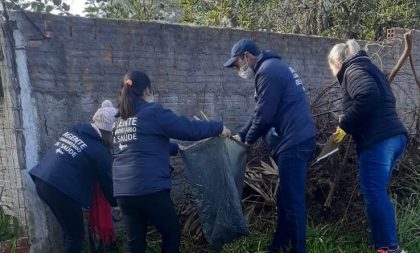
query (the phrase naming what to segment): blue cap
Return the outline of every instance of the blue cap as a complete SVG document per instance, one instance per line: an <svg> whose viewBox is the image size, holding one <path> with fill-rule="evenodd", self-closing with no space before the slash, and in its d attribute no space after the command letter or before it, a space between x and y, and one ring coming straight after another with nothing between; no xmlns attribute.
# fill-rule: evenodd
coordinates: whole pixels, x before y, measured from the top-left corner
<svg viewBox="0 0 420 253"><path fill-rule="evenodd" d="M255 56L259 55L260 51L258 47L253 41L246 39L242 39L240 40L234 44L231 50L231 57L224 64L225 67L233 67L233 65L239 56L240 56L246 52L248 52Z"/></svg>

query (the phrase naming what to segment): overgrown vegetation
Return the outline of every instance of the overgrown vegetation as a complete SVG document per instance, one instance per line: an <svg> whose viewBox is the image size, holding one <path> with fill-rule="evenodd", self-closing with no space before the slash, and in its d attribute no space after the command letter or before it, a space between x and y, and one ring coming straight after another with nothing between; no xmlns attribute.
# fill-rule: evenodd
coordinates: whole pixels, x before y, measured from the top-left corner
<svg viewBox="0 0 420 253"><path fill-rule="evenodd" d="M235 27L253 30L296 33L369 40L381 40L385 35L385 29L393 27L400 27L412 29L420 29L420 2L416 0L349 0L345 1L315 0L300 1L296 0L168 0L164 1L142 0L88 0L85 12L88 17L121 18L139 20L154 20L222 27ZM308 172L308 252L356 252L369 253L368 227L362 199L359 189L357 159L353 143L349 139L346 147L329 159L313 165ZM275 202L276 190L279 186L275 165L268 158L262 144L253 148L248 165L243 200L244 213L250 226L251 235L225 247L224 252L264 252L271 240L275 224ZM409 145L404 158L395 169L390 188L390 192L397 209L399 238L402 246L410 252L420 252L420 154L418 149L420 140L420 123L411 132ZM340 90L337 84L333 84L321 91L312 101L312 108L319 132L318 142L323 143L332 132L337 123L337 116L340 112ZM207 252L194 202L190 199L178 208L183 226L182 252ZM67 16L72 7L66 5L60 0L33 0L28 2L23 0L7 0L9 8L15 9L19 6L24 9L45 12L57 11ZM10 227L15 222L0 209L0 231L7 231L6 238L0 233L0 241L13 238ZM148 238L150 252L158 252L160 239L155 230L150 230ZM419 109L415 108L413 112L404 112L404 118L412 117L411 122L419 122ZM125 243L123 232L119 231L119 252L124 252ZM396 86L404 88L404 79Z"/></svg>
<svg viewBox="0 0 420 253"><path fill-rule="evenodd" d="M385 37L386 28L401 27L411 29L420 29L420 2L416 0L350 0L342 1L320 0L196 0L167 0L163 1L149 0L86 0L85 14L89 17L99 17L141 20L160 20L175 23L183 23L222 27L236 27L254 30L290 33L296 33L368 40L377 40ZM6 0L10 8L16 9L16 5L20 5L24 9L47 13L54 11L60 14L68 15L72 8L60 0Z"/></svg>
<svg viewBox="0 0 420 253"><path fill-rule="evenodd" d="M351 231L341 220L334 223L317 223L313 221L308 224L307 239L307 253L314 253L349 252L372 253L377 252L368 248L368 235L367 230L361 230L354 227ZM399 238L400 242L408 252L420 252L420 203L419 199L413 196L397 206ZM225 246L222 253L264 253L271 242L274 229L274 217L259 217L257 223L251 224L251 233L248 237L238 240L231 244ZM205 245L193 241L189 238L184 236L182 243L181 253L188 253L199 252L201 253L210 252ZM149 231L148 244L148 253L156 253L160 252L160 239L155 230ZM119 231L119 250L115 252L124 252L126 245L123 232ZM86 249L84 252L89 253Z"/></svg>
<svg viewBox="0 0 420 253"><path fill-rule="evenodd" d="M368 238L367 231L362 231L356 229L350 230L340 222L335 223L321 224L312 223L308 225L307 244L307 253L314 253L349 252L372 253L376 252L367 248L368 242ZM420 210L419 212L420 204L419 199L413 198L409 198L404 204L400 204L397 208L398 212L398 225L400 242L408 252L419 252L420 248ZM264 252L269 244L272 236L273 227L269 227L262 230L258 229L247 238L242 239L226 247L224 252L247 253ZM264 223L259 226L264 228Z"/></svg>
<svg viewBox="0 0 420 253"><path fill-rule="evenodd" d="M17 245L17 241L19 229L18 221L17 218L10 215L5 212L5 208L8 208L5 206L0 206L0 252L2 252L7 249L10 251L7 251L11 253L15 252ZM2 195L2 191L0 191L0 200Z"/></svg>

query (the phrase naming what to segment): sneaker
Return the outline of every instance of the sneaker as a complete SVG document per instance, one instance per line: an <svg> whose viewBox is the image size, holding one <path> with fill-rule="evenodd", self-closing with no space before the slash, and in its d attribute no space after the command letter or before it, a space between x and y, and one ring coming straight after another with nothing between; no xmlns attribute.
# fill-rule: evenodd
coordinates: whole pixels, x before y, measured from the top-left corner
<svg viewBox="0 0 420 253"><path fill-rule="evenodd" d="M391 249L393 250L386 248L382 248L377 251L377 253L408 253L408 252L398 247L397 249Z"/></svg>

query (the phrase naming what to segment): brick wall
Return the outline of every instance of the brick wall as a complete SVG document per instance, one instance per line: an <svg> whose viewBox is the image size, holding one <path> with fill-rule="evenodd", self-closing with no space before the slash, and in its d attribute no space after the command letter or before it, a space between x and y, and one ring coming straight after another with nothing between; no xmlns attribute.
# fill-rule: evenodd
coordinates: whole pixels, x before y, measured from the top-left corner
<svg viewBox="0 0 420 253"><path fill-rule="evenodd" d="M237 40L243 37L255 39L263 49L270 48L278 51L300 74L310 92L332 81L326 61L326 55L329 49L337 40L313 37L223 29L217 29L143 22L58 17L28 14L32 21L48 38L42 39L42 34L22 17L18 23L19 29L27 40L26 53L33 97L37 109L41 134L41 153L62 130L79 121L89 121L94 111L103 99L108 98L115 100L119 91L121 78L128 69L141 69L150 75L154 88L157 92L159 102L179 113L191 116L202 110L211 118L224 120L228 126L234 129L244 122L253 110L253 82L241 80L233 71L224 69L222 64L228 58L231 46Z"/></svg>
<svg viewBox="0 0 420 253"><path fill-rule="evenodd" d="M89 19L77 17L63 17L48 15L14 13L10 16L15 27L16 52L24 53L24 59L19 61L27 67L27 80L19 75L20 83L28 84L30 98L25 100L27 109L34 108L33 112L23 109L24 117L31 117L31 125L36 132L34 138L26 138L26 146L35 147L36 151L26 153L26 159L37 160L54 141L61 132L77 122L88 122L103 99L112 99L114 103L119 91L121 78L128 69L143 69L151 78L153 87L157 92L158 102L180 114L191 116L201 110L213 119L222 119L229 128L237 130L253 111L254 105L254 86L252 81L242 81L234 71L222 68L223 62L228 58L232 44L239 39L245 37L255 40L262 49L274 49L299 73L309 94L312 98L324 87L334 81L330 73L326 58L331 47L340 40L310 36L257 32L234 29L223 29L142 22L115 20ZM397 79L395 88L401 111L407 115L416 109L408 98L419 96L406 64ZM398 39L402 33L399 29L394 40L386 42L386 46L371 44L367 47L371 55L377 54L381 56L373 59L385 70L390 70L401 52L401 43ZM4 171L0 170L0 183L13 187L19 183L19 177L11 178L16 167L9 167ZM420 66L420 33L415 31L413 47L416 66ZM11 199L20 194L19 188L14 192L9 192L5 199ZM44 243L44 252L48 252L48 245ZM51 228L50 234L58 234ZM36 208L28 204L28 208Z"/></svg>
<svg viewBox="0 0 420 253"><path fill-rule="evenodd" d="M41 132L40 151L44 152L46 148L62 130L77 122L89 121L94 111L103 99L109 98L114 101L118 94L122 76L128 69L141 69L150 75L154 88L157 92L159 102L179 113L191 116L202 110L210 117L216 119L223 119L228 127L236 129L244 122L253 110L253 82L241 80L232 70L222 68L223 62L228 58L231 46L237 40L243 37L254 39L262 49L272 49L280 53L285 61L295 68L303 80L309 93L313 93L333 81L325 58L329 50L338 40L319 37L244 31L244 30L221 29L152 23L115 20L87 19L75 17L63 17L47 15L27 14L40 31L23 18L19 18L19 29L27 40L26 53L33 98L37 109ZM382 59L384 69L389 70L393 65L400 52L400 47L390 48L390 54ZM374 52L376 46L371 46L370 51ZM415 57L419 67L420 57ZM43 33L47 38L42 39Z"/></svg>

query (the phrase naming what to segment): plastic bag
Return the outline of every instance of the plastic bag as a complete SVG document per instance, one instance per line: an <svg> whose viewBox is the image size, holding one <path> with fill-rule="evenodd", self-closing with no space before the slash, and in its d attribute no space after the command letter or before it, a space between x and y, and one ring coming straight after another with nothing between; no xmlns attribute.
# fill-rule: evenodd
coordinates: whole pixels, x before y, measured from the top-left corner
<svg viewBox="0 0 420 253"><path fill-rule="evenodd" d="M241 200L246 164L247 145L231 139L217 137L198 142L180 151L185 164L188 183L193 194L197 200L198 209L198 213L202 226L204 235L211 247L216 250L220 250L223 245L248 234L247 224L242 211Z"/></svg>

